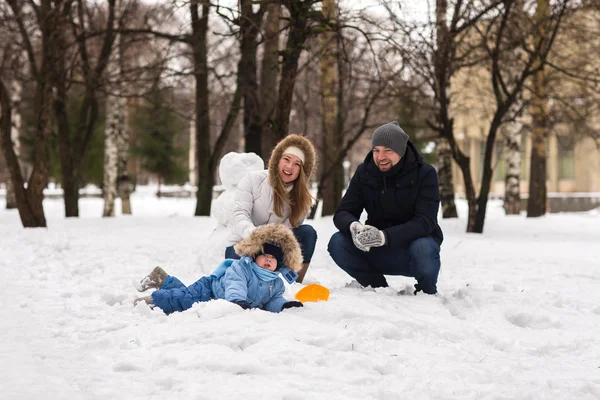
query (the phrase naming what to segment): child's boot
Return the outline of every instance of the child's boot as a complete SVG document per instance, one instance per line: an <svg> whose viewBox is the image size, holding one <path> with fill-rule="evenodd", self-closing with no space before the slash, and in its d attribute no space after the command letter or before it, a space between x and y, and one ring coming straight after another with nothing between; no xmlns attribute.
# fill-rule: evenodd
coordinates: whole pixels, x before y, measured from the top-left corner
<svg viewBox="0 0 600 400"><path fill-rule="evenodd" d="M159 289L163 286L166 281L168 274L161 268L157 266L152 272L140 281L140 286L137 288L140 293L152 288L155 289Z"/></svg>
<svg viewBox="0 0 600 400"><path fill-rule="evenodd" d="M134 300L134 307L138 303L143 301L144 302L152 308L154 307L154 304L151 296L146 296L144 297L138 298Z"/></svg>

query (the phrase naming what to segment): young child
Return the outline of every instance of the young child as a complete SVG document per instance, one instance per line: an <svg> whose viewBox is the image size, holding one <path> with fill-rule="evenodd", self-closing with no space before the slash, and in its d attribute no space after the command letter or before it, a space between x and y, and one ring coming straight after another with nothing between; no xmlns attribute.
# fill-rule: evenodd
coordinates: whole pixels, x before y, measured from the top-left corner
<svg viewBox="0 0 600 400"><path fill-rule="evenodd" d="M149 296L140 298L134 302L144 301L151 306L159 307L167 314L191 308L194 303L208 301L214 299L224 299L237 304L245 309L258 308L273 312L279 312L286 308L303 307L303 303L296 301L287 301L283 296L285 289L284 283L279 277L279 272L285 272L288 268L298 272L302 267L302 255L298 242L290 229L280 224L268 224L256 228L250 235L235 246L236 253L242 256L240 260L225 259L210 276L206 276L187 287L177 278L169 275L161 268L157 267L141 281L139 291L144 291L151 288L158 289Z"/></svg>

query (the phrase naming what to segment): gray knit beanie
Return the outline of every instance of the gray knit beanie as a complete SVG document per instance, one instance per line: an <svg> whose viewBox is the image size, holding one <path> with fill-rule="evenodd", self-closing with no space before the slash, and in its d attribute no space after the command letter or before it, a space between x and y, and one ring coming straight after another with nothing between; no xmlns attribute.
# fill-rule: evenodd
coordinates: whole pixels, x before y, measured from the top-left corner
<svg viewBox="0 0 600 400"><path fill-rule="evenodd" d="M372 138L372 147L379 146L384 146L391 149L402 157L404 156L409 138L408 136L399 125L397 121L393 121L377 128L374 132Z"/></svg>

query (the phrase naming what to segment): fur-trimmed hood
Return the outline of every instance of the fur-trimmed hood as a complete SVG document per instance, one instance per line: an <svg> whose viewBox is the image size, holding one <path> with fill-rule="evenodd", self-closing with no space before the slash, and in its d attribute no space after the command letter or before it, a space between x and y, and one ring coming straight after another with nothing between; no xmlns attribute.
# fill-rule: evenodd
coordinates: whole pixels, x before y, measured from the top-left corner
<svg viewBox="0 0 600 400"><path fill-rule="evenodd" d="M271 154L268 165L269 175L269 182L272 187L276 187L276 180L278 177L278 173L277 169L279 161L283 154L284 150L291 146L295 146L302 150L305 156L305 161L303 165L303 170L307 181L309 181L315 169L316 163L316 153L313 144L305 137L295 134L290 134L284 138L276 145Z"/></svg>
<svg viewBox="0 0 600 400"><path fill-rule="evenodd" d="M263 252L263 245L266 243L271 243L281 248L284 255L285 266L297 272L301 270L303 258L299 244L292 231L284 225L280 224L267 224L258 227L252 231L250 235L235 245L234 249L237 254L241 256L246 256L254 258ZM281 267L278 265L278 269Z"/></svg>

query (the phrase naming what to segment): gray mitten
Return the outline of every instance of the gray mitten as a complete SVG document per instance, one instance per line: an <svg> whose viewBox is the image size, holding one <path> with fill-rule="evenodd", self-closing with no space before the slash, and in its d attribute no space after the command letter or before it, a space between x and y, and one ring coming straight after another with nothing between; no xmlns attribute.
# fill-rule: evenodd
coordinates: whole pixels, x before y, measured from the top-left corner
<svg viewBox="0 0 600 400"><path fill-rule="evenodd" d="M366 225L361 233L357 235L356 239L362 246L367 247L380 247L386 245L386 237L384 232L372 226Z"/></svg>
<svg viewBox="0 0 600 400"><path fill-rule="evenodd" d="M360 222L356 221L355 221L351 223L350 227L350 231L354 245L360 250L366 252L370 251L369 247L365 246L360 242L357 239L358 235L365 230L365 226L363 226Z"/></svg>

